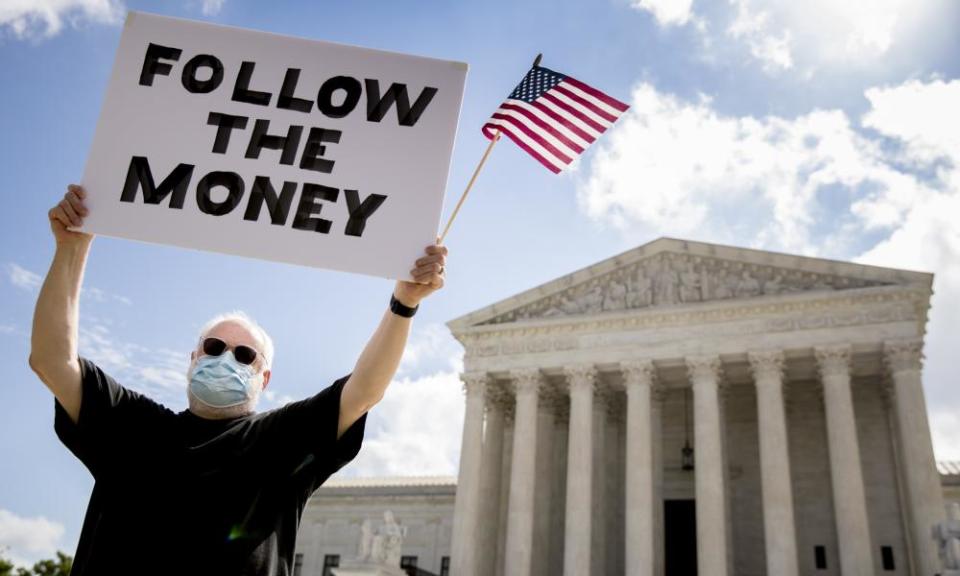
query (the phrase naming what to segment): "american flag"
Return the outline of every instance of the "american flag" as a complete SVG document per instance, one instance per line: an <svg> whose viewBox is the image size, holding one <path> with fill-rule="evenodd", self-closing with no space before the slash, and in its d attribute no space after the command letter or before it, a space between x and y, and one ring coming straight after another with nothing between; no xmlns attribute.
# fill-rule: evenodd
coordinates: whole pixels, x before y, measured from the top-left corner
<svg viewBox="0 0 960 576"><path fill-rule="evenodd" d="M627 105L590 86L563 74L535 65L481 129L488 139L494 139L498 131L508 136L523 149L554 173L558 173L592 143L628 109Z"/></svg>

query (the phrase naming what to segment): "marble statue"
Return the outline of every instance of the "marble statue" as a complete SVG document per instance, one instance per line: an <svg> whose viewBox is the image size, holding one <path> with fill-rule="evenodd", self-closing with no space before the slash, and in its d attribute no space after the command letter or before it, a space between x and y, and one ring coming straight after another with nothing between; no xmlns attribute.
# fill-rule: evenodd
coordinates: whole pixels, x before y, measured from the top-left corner
<svg viewBox="0 0 960 576"><path fill-rule="evenodd" d="M365 519L361 527L361 539L357 559L383 565L398 567L400 563L403 539L406 535L407 527L397 523L392 512L388 509L384 514L384 524L374 533L371 520Z"/></svg>
<svg viewBox="0 0 960 576"><path fill-rule="evenodd" d="M943 561L945 570L942 576L960 576L960 503L953 502L948 506L947 521L939 525L935 531L940 550L940 556Z"/></svg>

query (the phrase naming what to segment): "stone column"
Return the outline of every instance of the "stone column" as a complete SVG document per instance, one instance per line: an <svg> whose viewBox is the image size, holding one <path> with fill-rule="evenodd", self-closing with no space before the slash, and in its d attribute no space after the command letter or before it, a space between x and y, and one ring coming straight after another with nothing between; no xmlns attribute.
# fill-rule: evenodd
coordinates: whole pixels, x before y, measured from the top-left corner
<svg viewBox="0 0 960 576"><path fill-rule="evenodd" d="M484 397L489 378L487 373L470 372L461 375L466 396L466 403L455 508L452 541L452 573L464 576L476 575L478 546L479 488L482 442Z"/></svg>
<svg viewBox="0 0 960 576"><path fill-rule="evenodd" d="M886 342L884 348L885 358L892 379L902 467L901 477L904 481L909 505L910 540L919 576L932 576L942 572L938 551L932 535L935 526L945 521L945 511L940 480L934 456L921 377L922 361L922 340Z"/></svg>
<svg viewBox="0 0 960 576"><path fill-rule="evenodd" d="M564 576L581 576L590 573L591 561L591 523L592 425L593 400L597 371L593 365L568 366L565 370L569 382L570 402L565 520L564 559Z"/></svg>
<svg viewBox="0 0 960 576"><path fill-rule="evenodd" d="M666 394L666 390L662 383L656 383L652 389L651 404L651 426L653 446L652 450L654 493L653 503L654 507L654 569L652 573L655 576L664 576L664 516L663 483L663 433L662 422L663 404Z"/></svg>
<svg viewBox="0 0 960 576"><path fill-rule="evenodd" d="M654 573L655 551L655 521L653 439L651 420L651 408L652 390L655 370L652 362L647 359L620 363L627 399L625 465L626 472L625 485L625 563L627 576L646 576Z"/></svg>
<svg viewBox="0 0 960 576"><path fill-rule="evenodd" d="M516 400L506 542L507 548L505 571L506 576L527 576L531 574L532 562L536 449L538 417L538 402L541 380L540 370L535 368L512 372Z"/></svg>
<svg viewBox="0 0 960 576"><path fill-rule="evenodd" d="M720 360L716 357L687 358L686 362L694 393L694 437L697 551L698 574L705 576L726 576L728 569L727 542L726 498L720 402L719 403Z"/></svg>
<svg viewBox="0 0 960 576"><path fill-rule="evenodd" d="M532 572L533 576L553 576L560 571L551 567L554 556L558 555L561 546L555 544L552 533L553 523L553 510L561 508L561 503L555 496L554 484L558 477L562 477L555 466L556 421L555 410L558 395L556 389L547 386L544 379L539 395L538 426L536 456L536 484L534 500L534 521L533 530L534 538Z"/></svg>
<svg viewBox="0 0 960 576"><path fill-rule="evenodd" d="M489 385L486 391L486 420L481 460L480 503L478 523L479 537L478 549L483 552L477 555L477 575L496 574L499 519L499 506L488 504L500 502L502 486L501 485L505 412L505 398L503 392Z"/></svg>
<svg viewBox="0 0 960 576"><path fill-rule="evenodd" d="M849 367L851 354L849 345L825 348L816 348L815 352L822 380L827 427L827 435L840 558L841 572L844 576L874 576L874 567L858 439L850 381Z"/></svg>
<svg viewBox="0 0 960 576"><path fill-rule="evenodd" d="M789 451L783 392L783 353L779 351L749 353L749 359L757 390L758 424L767 573L773 575L798 576L798 565L795 524L791 481Z"/></svg>

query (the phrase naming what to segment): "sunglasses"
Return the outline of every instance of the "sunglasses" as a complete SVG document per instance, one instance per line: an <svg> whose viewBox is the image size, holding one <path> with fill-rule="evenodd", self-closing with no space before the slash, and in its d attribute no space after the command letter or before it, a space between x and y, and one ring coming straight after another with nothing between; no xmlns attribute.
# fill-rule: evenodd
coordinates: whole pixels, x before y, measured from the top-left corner
<svg viewBox="0 0 960 576"><path fill-rule="evenodd" d="M216 337L206 337L202 343L202 350L204 354L211 356L220 356L229 348L226 342ZM255 349L245 345L237 345L232 348L235 359L240 363L246 365L250 365L257 359L258 353Z"/></svg>

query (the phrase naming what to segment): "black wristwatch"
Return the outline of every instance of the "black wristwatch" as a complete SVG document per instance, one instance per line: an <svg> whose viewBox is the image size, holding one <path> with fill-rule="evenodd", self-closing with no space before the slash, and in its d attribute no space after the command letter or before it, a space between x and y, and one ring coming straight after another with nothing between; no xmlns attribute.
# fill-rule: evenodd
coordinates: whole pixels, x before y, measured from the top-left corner
<svg viewBox="0 0 960 576"><path fill-rule="evenodd" d="M408 318L413 317L419 307L419 304L412 308L403 304L391 293L390 306L390 310L395 314L399 315L399 316Z"/></svg>

